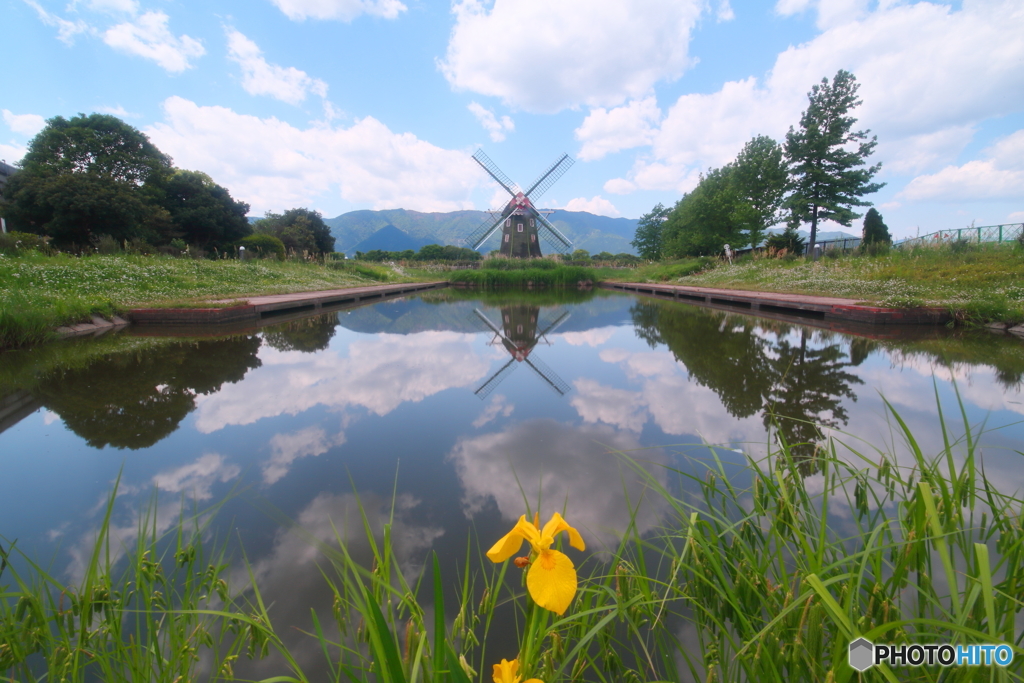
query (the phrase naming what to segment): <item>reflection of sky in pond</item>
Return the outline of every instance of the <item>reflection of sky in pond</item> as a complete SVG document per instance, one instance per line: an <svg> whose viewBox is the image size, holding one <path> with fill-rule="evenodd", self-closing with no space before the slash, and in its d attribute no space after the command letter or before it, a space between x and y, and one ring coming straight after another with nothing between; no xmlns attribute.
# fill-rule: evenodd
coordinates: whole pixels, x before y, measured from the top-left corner
<svg viewBox="0 0 1024 683"><path fill-rule="evenodd" d="M942 331L907 341L873 341L665 302L601 295L589 300L539 307L539 330L566 311L570 316L528 350L539 371L523 366L499 380L483 400L474 393L509 360L509 352L472 311L479 307L489 320L502 321L501 307L484 302L427 303L417 299L386 302L305 325L298 323L224 341L164 341L127 359L113 351L74 367L40 369L38 381L13 388L40 406L0 434L0 534L57 571L77 575L103 512L104 498L121 472L120 496L113 519L116 536L129 544L155 488L165 504L183 497L211 505L233 490L213 529L222 537L237 533L268 596L293 596L276 608L282 620L308 628L308 606L325 598L309 536L326 542L351 519L358 494L378 529L397 489L395 548L404 567L413 576L433 548L453 575L472 532L485 544L505 533L528 501L542 500L542 516L562 509L596 552L613 545L630 520L630 505L641 532L662 525L667 509L613 453L632 453L659 484L670 484L664 465L688 467L708 451L695 446L702 440L764 454L767 446L765 407L830 423L832 433L871 455L870 445L893 444L903 465L913 464L881 397L897 409L927 455L941 451L935 392L950 423L960 426L954 379L970 422L989 427L982 439L986 473L1005 491L1024 490L1020 451L1024 402L1019 385L1024 344L1012 338L952 338ZM303 527L308 536L277 526L265 512L268 504ZM174 504L161 505L156 525L165 530L177 521ZM548 372L571 389L562 397L545 380ZM788 436L805 439L807 431L784 431Z"/></svg>

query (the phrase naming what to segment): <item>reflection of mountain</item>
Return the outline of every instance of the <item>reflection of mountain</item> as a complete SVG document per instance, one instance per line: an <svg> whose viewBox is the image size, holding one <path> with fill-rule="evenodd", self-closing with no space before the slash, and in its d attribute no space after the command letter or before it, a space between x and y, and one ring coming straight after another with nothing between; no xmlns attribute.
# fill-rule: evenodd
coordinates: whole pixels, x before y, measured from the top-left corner
<svg viewBox="0 0 1024 683"><path fill-rule="evenodd" d="M182 419L195 408L195 395L217 392L223 383L240 381L248 370L259 367L260 362L256 355L261 342L257 336L176 343L153 349L143 354L126 353L109 356L86 366L53 373L38 384L33 392L43 405L59 415L67 426L93 447L144 448L152 445L174 431Z"/></svg>
<svg viewBox="0 0 1024 683"><path fill-rule="evenodd" d="M637 334L652 346L664 344L685 367L696 382L715 391L731 415L740 419L760 412L767 427L774 422L795 455L804 458L812 457L820 436L817 425L836 427L847 424L848 415L841 403L844 398L856 399L850 385L863 382L844 369L852 364L838 343L812 347L808 344L811 333L807 328L780 327L774 335L765 335L753 318L646 300L640 301L632 308ZM790 332L799 333L799 342L792 343Z"/></svg>
<svg viewBox="0 0 1024 683"><path fill-rule="evenodd" d="M375 333L408 334L431 330L473 333L487 332L490 328L473 313L477 307L492 319L497 320L502 306L528 304L547 309L557 305L571 311L571 317L559 328L559 332L583 331L599 327L631 324L630 309L631 297L615 294L608 295L603 292L572 293L569 297L553 296L549 293L534 297L529 293L497 294L441 290L428 297L402 298L340 313L338 317L341 326L356 332L371 334ZM446 305L436 305L435 300Z"/></svg>

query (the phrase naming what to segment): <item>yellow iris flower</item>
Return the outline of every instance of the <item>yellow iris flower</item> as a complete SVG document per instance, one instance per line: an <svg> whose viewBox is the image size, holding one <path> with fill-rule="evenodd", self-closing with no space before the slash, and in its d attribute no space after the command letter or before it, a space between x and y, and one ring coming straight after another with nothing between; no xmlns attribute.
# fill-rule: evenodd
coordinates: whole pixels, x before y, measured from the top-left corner
<svg viewBox="0 0 1024 683"><path fill-rule="evenodd" d="M496 563L505 561L518 552L524 539L531 544L534 557L527 575L527 589L537 605L561 615L567 609L577 591L577 578L573 563L565 554L551 548L558 533L566 531L569 537L570 545L579 550L585 550L585 544L578 531L567 523L558 513L554 513L550 521L540 530L537 516L532 523L527 521L525 515L521 516L514 528L487 552L487 557Z"/></svg>
<svg viewBox="0 0 1024 683"><path fill-rule="evenodd" d="M494 683L520 683L521 677L517 674L519 664L517 659L510 661L502 659L501 663L493 665L493 677ZM532 678L523 683L544 683L540 679Z"/></svg>

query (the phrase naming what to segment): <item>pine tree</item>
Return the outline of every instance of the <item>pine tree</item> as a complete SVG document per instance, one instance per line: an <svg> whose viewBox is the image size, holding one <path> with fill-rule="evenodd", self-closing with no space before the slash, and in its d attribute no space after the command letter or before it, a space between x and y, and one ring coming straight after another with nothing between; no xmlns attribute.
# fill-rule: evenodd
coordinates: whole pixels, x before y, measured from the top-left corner
<svg viewBox="0 0 1024 683"><path fill-rule="evenodd" d="M876 209L872 208L868 210L865 216L862 235L862 241L865 245L877 243L891 243L892 240L888 228L884 222L880 213Z"/></svg>
<svg viewBox="0 0 1024 683"><path fill-rule="evenodd" d="M871 205L860 197L878 191L885 184L869 182L881 167L881 163L866 168L865 161L877 144L877 137L868 138L869 131L851 131L856 119L848 113L861 103L856 94L859 87L853 74L841 69L829 84L827 77L809 93L809 106L802 116L799 130L790 129L786 137L785 152L789 166L791 194L786 204L790 212L789 224L796 226L806 222L811 223L808 250L813 254L819 220L831 220L848 228L858 216L850 207ZM851 143L857 143L855 151L847 150Z"/></svg>

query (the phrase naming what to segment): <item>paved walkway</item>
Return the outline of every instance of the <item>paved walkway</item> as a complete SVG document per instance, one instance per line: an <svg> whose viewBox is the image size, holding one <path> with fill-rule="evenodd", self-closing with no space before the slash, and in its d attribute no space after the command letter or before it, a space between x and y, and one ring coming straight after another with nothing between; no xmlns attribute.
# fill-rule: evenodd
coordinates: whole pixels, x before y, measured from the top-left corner
<svg viewBox="0 0 1024 683"><path fill-rule="evenodd" d="M857 304L855 299L794 294L642 283L602 283L603 287L712 306L733 309L744 309L756 312L776 313L822 320L840 320L860 323L898 325L917 324L942 324L951 319L949 309L937 307L894 308Z"/></svg>

